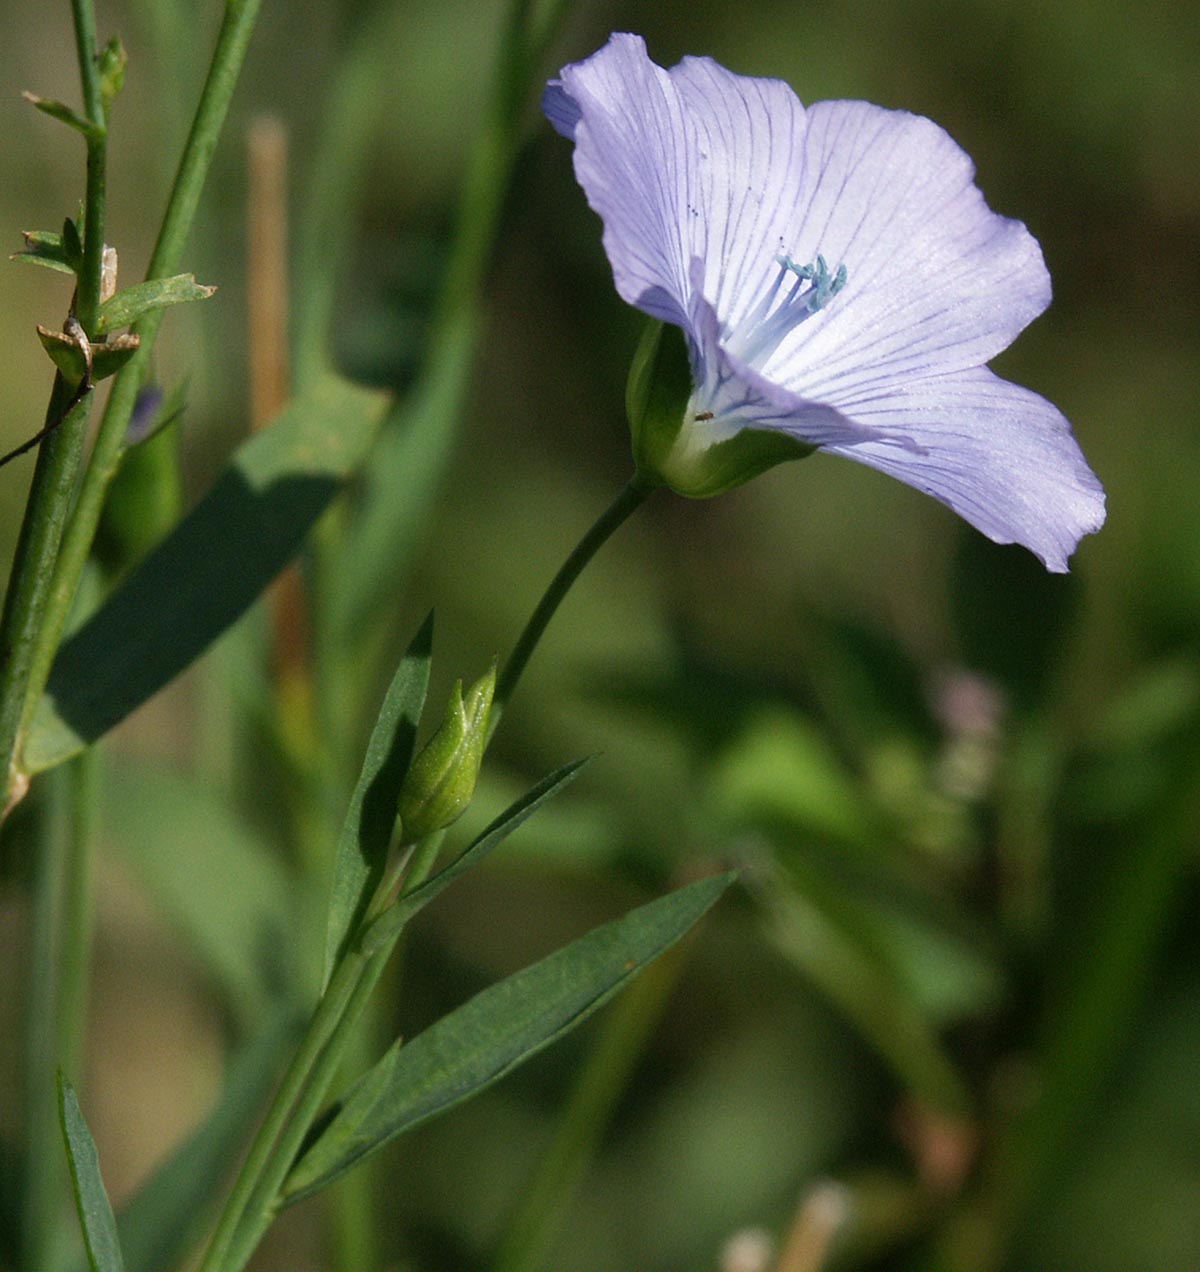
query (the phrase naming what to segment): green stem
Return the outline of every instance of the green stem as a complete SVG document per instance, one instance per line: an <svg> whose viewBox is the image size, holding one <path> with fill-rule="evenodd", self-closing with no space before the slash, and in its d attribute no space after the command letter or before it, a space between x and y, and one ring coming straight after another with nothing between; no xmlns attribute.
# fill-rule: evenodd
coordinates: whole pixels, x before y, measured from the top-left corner
<svg viewBox="0 0 1200 1272"><path fill-rule="evenodd" d="M622 490L613 502L583 537L555 575L532 614L498 677L492 713L492 728L498 722L501 710L511 695L550 621L577 578L599 549L644 501L649 491L640 485L635 476Z"/></svg>
<svg viewBox="0 0 1200 1272"><path fill-rule="evenodd" d="M137 396L148 370L152 347L163 316L162 309L146 313L132 328L142 341L137 352L115 377L85 477L64 536L24 698L22 718L26 727L43 691L97 527L107 490L119 466L125 435ZM262 0L227 0L224 17L204 86L147 273L148 280L176 274ZM93 225L84 227L90 240Z"/></svg>
<svg viewBox="0 0 1200 1272"><path fill-rule="evenodd" d="M89 121L97 131L87 138L87 174L82 269L79 276L75 306L76 316L90 338L96 335L104 243L105 219L107 123L97 64L95 18L92 0L72 0L76 47L85 110Z"/></svg>
<svg viewBox="0 0 1200 1272"><path fill-rule="evenodd" d="M199 1272L224 1272L235 1265L229 1261L235 1236L261 1178L270 1165L279 1140L321 1054L340 1024L368 964L361 955L351 951L342 959L321 998L303 1039L292 1059L251 1146L216 1228Z"/></svg>
<svg viewBox="0 0 1200 1272"><path fill-rule="evenodd" d="M2 816L23 795L27 783L16 764L23 728L24 704L31 695L39 641L44 639L52 588L51 581L63 534L84 440L92 394L88 392L75 400L73 391L60 374L56 375L47 414L47 425L63 420L47 434L40 447L13 562L12 572L0 622L0 774L4 774L5 794Z"/></svg>
<svg viewBox="0 0 1200 1272"><path fill-rule="evenodd" d="M198 1272L240 1272L275 1216L279 1191L344 1056L353 1029L379 979L399 935L368 958L352 947L338 964L250 1148ZM409 890L423 881L434 863L441 835L437 834L418 844L407 884Z"/></svg>

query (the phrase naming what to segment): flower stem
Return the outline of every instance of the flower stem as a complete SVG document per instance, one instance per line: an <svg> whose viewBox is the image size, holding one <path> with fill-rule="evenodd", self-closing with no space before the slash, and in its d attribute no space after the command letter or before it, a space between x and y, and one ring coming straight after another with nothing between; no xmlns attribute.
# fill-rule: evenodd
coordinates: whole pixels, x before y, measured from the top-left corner
<svg viewBox="0 0 1200 1272"><path fill-rule="evenodd" d="M153 309L132 326L141 341L138 351L115 377L88 466L62 542L22 700L20 733L25 731L44 688L97 527L107 491L119 465L130 416L147 370L163 311ZM262 0L227 0L224 17L203 89L147 273L148 280L176 274ZM89 209L85 239L91 240L93 227ZM85 0L75 0L76 8L87 7ZM0 747L6 740L0 730Z"/></svg>
<svg viewBox="0 0 1200 1272"><path fill-rule="evenodd" d="M582 538L555 575L532 614L498 677L491 716L493 729L503 707L512 693L550 621L577 578L599 549L636 509L641 506L649 492L634 477L622 490L613 502Z"/></svg>

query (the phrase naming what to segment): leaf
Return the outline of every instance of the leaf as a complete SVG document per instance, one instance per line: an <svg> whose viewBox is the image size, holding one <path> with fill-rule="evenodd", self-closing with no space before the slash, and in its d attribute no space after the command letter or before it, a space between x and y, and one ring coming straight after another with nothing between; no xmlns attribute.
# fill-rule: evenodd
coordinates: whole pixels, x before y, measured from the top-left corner
<svg viewBox="0 0 1200 1272"><path fill-rule="evenodd" d="M84 1119L74 1091L60 1071L58 1077L59 1112L77 1210L90 1268L94 1272L125 1272L113 1212L101 1178L96 1146Z"/></svg>
<svg viewBox="0 0 1200 1272"><path fill-rule="evenodd" d="M358 1161L395 1137L452 1108L486 1088L583 1021L643 967L680 939L702 916L733 881L732 873L699 881L637 909L621 919L602 926L532 966L481 992L402 1047L399 1042L355 1085L330 1122L296 1164L284 1185L284 1201L289 1204L331 1182Z"/></svg>
<svg viewBox="0 0 1200 1272"><path fill-rule="evenodd" d="M160 1165L123 1208L116 1220L129 1272L152 1272L176 1266L195 1236L198 1225L225 1188L229 1171L243 1148L247 1129L270 1091L286 1047L295 1042L297 1020L287 1011L272 1016L265 1029L234 1058L218 1104L204 1122Z"/></svg>
<svg viewBox="0 0 1200 1272"><path fill-rule="evenodd" d="M68 251L62 236L56 233L47 231L25 231L22 236L26 245L25 249L12 255L9 259L45 266L63 273L75 274L79 263Z"/></svg>
<svg viewBox="0 0 1200 1272"><path fill-rule="evenodd" d="M481 861L505 840L542 806L572 781L589 760L585 758L552 772L500 815L448 866L411 892L404 895L371 925L362 941L362 952L369 956L395 938L407 922L459 877Z"/></svg>
<svg viewBox="0 0 1200 1272"><path fill-rule="evenodd" d="M46 99L27 91L22 94L25 100L44 113L76 130L89 140L95 140L103 137L106 131L104 127L96 124L80 115L64 103L54 99Z"/></svg>
<svg viewBox="0 0 1200 1272"><path fill-rule="evenodd" d="M288 405L272 425L244 443L207 495L60 649L46 691L36 713L22 758L25 772L32 773L54 766L96 740L181 672L245 611L298 550L307 532L350 474L361 464L376 433L381 396L330 378L314 392Z"/></svg>
<svg viewBox="0 0 1200 1272"><path fill-rule="evenodd" d="M211 286L197 284L192 274L181 274L169 278L148 280L117 292L100 307L97 331L102 334L129 325L149 311L211 297L217 289Z"/></svg>
<svg viewBox="0 0 1200 1272"><path fill-rule="evenodd" d="M936 1031L905 988L896 972L888 967L872 944L864 939L855 922L825 896L817 896L815 888L803 893L778 887L761 887L760 897L768 915L769 932L779 949L852 1021L866 1041L888 1062L899 1079L935 1108L958 1116L970 1109L970 1099L962 1079L940 1043Z"/></svg>
<svg viewBox="0 0 1200 1272"><path fill-rule="evenodd" d="M394 827L399 791L412 759L417 729L429 680L433 626L433 614L429 614L399 663L370 738L360 775L350 801L338 843L327 923L323 985L327 985L337 960L361 919L381 878Z"/></svg>
<svg viewBox="0 0 1200 1272"><path fill-rule="evenodd" d="M186 941L245 1025L259 1021L279 987L293 982L296 971L289 934L295 929L293 886L284 868L218 793L149 763L117 763L116 758L106 771L104 818L114 848Z"/></svg>

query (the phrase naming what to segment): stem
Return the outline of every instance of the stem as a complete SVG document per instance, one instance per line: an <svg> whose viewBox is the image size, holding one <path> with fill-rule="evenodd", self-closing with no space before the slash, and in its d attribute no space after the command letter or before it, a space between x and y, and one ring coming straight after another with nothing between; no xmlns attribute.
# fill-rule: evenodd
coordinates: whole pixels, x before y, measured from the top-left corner
<svg viewBox="0 0 1200 1272"><path fill-rule="evenodd" d="M149 366L152 348L163 316L162 309L147 312L132 328L142 341L137 352L115 377L77 502L67 526L28 679L22 715L22 732L27 726L46 683L84 565L90 551L109 484L116 474L131 413ZM204 86L147 273L148 280L178 273L178 267L262 0L227 0L225 13ZM89 217L85 233L90 241L93 228Z"/></svg>
<svg viewBox="0 0 1200 1272"><path fill-rule="evenodd" d="M89 337L95 337L98 314L105 225L107 122L97 65L95 16L91 0L72 0L76 47L85 110L89 121L98 131L87 139L87 174L82 269L79 276L75 306L76 316Z"/></svg>
<svg viewBox="0 0 1200 1272"><path fill-rule="evenodd" d="M275 1216L280 1189L343 1058L353 1030L399 938L399 934L368 958L353 947L340 961L253 1142L198 1272L240 1272ZM439 832L418 843L405 890L419 886L433 866L442 837Z"/></svg>
<svg viewBox="0 0 1200 1272"><path fill-rule="evenodd" d="M491 718L494 726L503 707L511 695L546 628L574 582L599 549L624 522L644 501L649 491L641 486L635 476L622 490L613 502L582 538L555 575L532 614L498 677Z"/></svg>
<svg viewBox="0 0 1200 1272"><path fill-rule="evenodd" d="M63 422L47 434L40 447L13 562L11 577L0 622L0 768L6 791L0 819L23 794L28 782L16 767L27 698L40 696L41 684L33 687L37 652L45 634L52 587L51 581L62 538L85 435L92 393L86 393L71 405L74 392L59 373L55 378L46 418L49 425L61 417Z"/></svg>
<svg viewBox="0 0 1200 1272"><path fill-rule="evenodd" d="M252 1144L218 1224L199 1272L217 1272L235 1266L228 1261L235 1235L263 1173L270 1164L279 1139L314 1067L342 1019L367 966L367 960L352 951L342 959L318 1005L303 1039L291 1061Z"/></svg>

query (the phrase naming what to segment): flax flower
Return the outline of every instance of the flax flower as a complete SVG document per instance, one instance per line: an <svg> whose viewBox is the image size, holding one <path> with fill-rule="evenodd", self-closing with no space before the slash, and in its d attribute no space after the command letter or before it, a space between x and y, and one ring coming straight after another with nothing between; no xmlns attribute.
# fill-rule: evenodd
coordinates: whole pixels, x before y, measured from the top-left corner
<svg viewBox="0 0 1200 1272"><path fill-rule="evenodd" d="M707 58L687 58L668 71L650 61L641 37L618 33L592 57L566 67L546 90L542 107L555 129L575 142L575 172L590 205L604 221L603 242L620 296L643 312L683 331L690 383L670 435L638 453L642 479L700 497L726 489L783 457L817 449L874 467L940 500L996 542L1020 542L1060 573L1081 537L1104 523L1104 495L1060 412L1042 397L996 376L986 367L1051 300L1050 282L1038 244L1021 223L991 212L977 188L970 158L940 127L924 118L855 101L823 101L806 108L782 81L738 76Z"/></svg>

